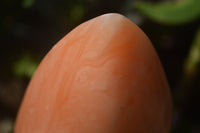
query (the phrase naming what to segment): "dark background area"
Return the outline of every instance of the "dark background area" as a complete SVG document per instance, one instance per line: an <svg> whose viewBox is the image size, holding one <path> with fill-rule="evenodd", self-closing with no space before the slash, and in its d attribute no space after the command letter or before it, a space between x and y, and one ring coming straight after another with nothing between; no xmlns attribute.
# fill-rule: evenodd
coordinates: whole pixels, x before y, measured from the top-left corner
<svg viewBox="0 0 200 133"><path fill-rule="evenodd" d="M138 8L136 3L140 0L56 0L0 0L0 7L0 76L0 133L12 133L14 124L19 107L25 91L30 79L38 64L51 48L58 41L71 30L83 22L90 19L103 14L114 12L122 14L129 18L139 26L148 36L154 45L160 58L166 73L170 85L173 98L174 110L174 118L173 122L172 133L199 133L200 131L200 76L199 72L200 52L200 38L198 31L200 22L199 17L197 17L184 23L180 23L170 24L157 21L151 17L149 17ZM142 0L145 2L149 2L153 4L168 2L172 2L172 0Z"/></svg>

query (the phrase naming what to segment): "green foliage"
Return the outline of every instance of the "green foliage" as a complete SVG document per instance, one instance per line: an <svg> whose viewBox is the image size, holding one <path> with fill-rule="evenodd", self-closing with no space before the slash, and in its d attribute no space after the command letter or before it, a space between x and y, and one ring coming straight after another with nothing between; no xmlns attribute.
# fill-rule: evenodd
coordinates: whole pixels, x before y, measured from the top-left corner
<svg viewBox="0 0 200 133"><path fill-rule="evenodd" d="M193 42L190 49L189 54L186 60L184 68L185 69L184 71L186 75L186 76L190 76L190 77L195 75L197 72L198 70L199 72L200 62L200 27L199 27Z"/></svg>
<svg viewBox="0 0 200 133"><path fill-rule="evenodd" d="M151 20L156 21L163 24L177 25L180 24L188 23L200 17L200 0L182 0L180 1L172 2L158 3L154 4L146 2L137 2L136 4L136 8Z"/></svg>
<svg viewBox="0 0 200 133"><path fill-rule="evenodd" d="M11 133L13 130L14 124L12 120L10 119L7 119L0 121L0 128L1 130L0 131L3 131L3 133Z"/></svg>
<svg viewBox="0 0 200 133"><path fill-rule="evenodd" d="M34 61L34 59L29 55L24 55L24 56L20 58L20 59L16 61L13 67L14 72L16 76L21 77L26 77L31 78L35 71L38 65L38 62Z"/></svg>
<svg viewBox="0 0 200 133"><path fill-rule="evenodd" d="M25 8L29 8L34 4L35 0L23 0L22 3L22 7Z"/></svg>
<svg viewBox="0 0 200 133"><path fill-rule="evenodd" d="M81 20L84 16L86 12L86 7L85 9L84 5L78 4L74 5L71 7L71 9L69 15L70 20L74 23L80 23Z"/></svg>

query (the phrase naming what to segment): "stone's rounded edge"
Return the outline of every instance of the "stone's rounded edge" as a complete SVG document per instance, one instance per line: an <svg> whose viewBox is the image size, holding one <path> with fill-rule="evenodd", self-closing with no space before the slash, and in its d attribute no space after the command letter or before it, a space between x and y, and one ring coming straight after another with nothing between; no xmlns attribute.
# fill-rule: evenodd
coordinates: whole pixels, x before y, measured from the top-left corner
<svg viewBox="0 0 200 133"><path fill-rule="evenodd" d="M152 44L151 40L149 38L145 32L134 22L127 17L122 14L118 13L105 13L107 14L103 14L92 19L90 20L95 20L99 18L99 19L103 19L104 21L108 21L113 24L110 26L116 28L116 25L120 27L124 25L131 25L129 26L133 28L129 28L134 32L138 32L138 34L143 35L144 35L145 38ZM89 19L87 22L90 21Z"/></svg>
<svg viewBox="0 0 200 133"><path fill-rule="evenodd" d="M99 16L100 17L105 17L109 18L116 17L121 18L119 17L123 18L127 18L121 14L117 13L107 13Z"/></svg>
<svg viewBox="0 0 200 133"><path fill-rule="evenodd" d="M124 16L118 13L105 13L107 14L103 14L98 16L91 19L86 20L85 22L81 23L78 25L64 36L61 40L52 47L53 48L57 47L56 45L60 42L65 38L71 36L71 34L72 34L79 29L85 26L87 27L89 27L85 25L92 25L92 24L97 22L101 22L102 25L110 23L112 23L111 27L110 27L112 30L113 26L115 28L121 24L122 24L121 22L125 20L125 21L129 22L128 21L133 23L134 24L133 22Z"/></svg>
<svg viewBox="0 0 200 133"><path fill-rule="evenodd" d="M83 29L86 29L82 27L89 27L95 24L99 26L99 30L100 28L105 26L107 31L109 30L110 31L113 33L119 29L123 27L123 25L128 25L128 23L132 25L130 26L135 28L133 29L139 29L140 32L143 32L137 25L128 18L121 14L117 13L105 13L107 14L103 14L88 20L78 25L73 29L69 32L52 47L52 49L55 49L59 44L63 44L62 41L65 40L67 39L65 38L69 38L69 39L73 38L74 32L75 34L77 30L83 31ZM98 28L97 29L98 31Z"/></svg>
<svg viewBox="0 0 200 133"><path fill-rule="evenodd" d="M103 19L105 21L110 21L112 23L117 23L123 21L121 20L131 21L129 19L121 14L117 13L106 13L108 14L104 14L97 17L95 18ZM133 23L132 20L131 22ZM114 27L114 24L113 25Z"/></svg>
<svg viewBox="0 0 200 133"><path fill-rule="evenodd" d="M81 23L81 24L76 27L78 27L86 23L89 23L97 20L101 20L106 21L112 23L113 23L112 26L115 26L115 24L121 22L123 20L131 21L133 23L135 23L130 20L126 17L121 14L117 13L105 13L107 14L103 14L88 20L83 23Z"/></svg>

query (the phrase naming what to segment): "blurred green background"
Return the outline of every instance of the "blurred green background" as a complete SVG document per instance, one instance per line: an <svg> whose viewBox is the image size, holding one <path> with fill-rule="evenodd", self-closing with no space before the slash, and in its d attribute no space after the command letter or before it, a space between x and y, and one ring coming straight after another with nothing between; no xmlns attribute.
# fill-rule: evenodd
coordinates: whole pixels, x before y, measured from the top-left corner
<svg viewBox="0 0 200 133"><path fill-rule="evenodd" d="M0 70L0 133L12 133L16 115L26 88L28 83L39 63L52 46L71 30L82 22L105 13L115 12L120 13L129 18L144 30L154 45L157 51L163 65L170 85L173 98L174 108L174 116L172 129L171 133L200 133L200 46L200 0L0 0L0 55L1 59Z"/></svg>

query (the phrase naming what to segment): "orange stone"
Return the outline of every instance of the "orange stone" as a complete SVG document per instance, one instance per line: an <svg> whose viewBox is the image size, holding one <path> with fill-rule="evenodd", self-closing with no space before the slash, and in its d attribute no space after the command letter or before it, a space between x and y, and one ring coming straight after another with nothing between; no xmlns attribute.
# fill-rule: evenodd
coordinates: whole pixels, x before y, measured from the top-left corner
<svg viewBox="0 0 200 133"><path fill-rule="evenodd" d="M169 86L161 64L153 46L148 38L142 30L127 18L119 14L112 13L100 16L90 20L78 26L58 42L43 59L31 81L28 87L20 109L18 115L15 127L15 133L170 133L172 117L172 101Z"/></svg>

